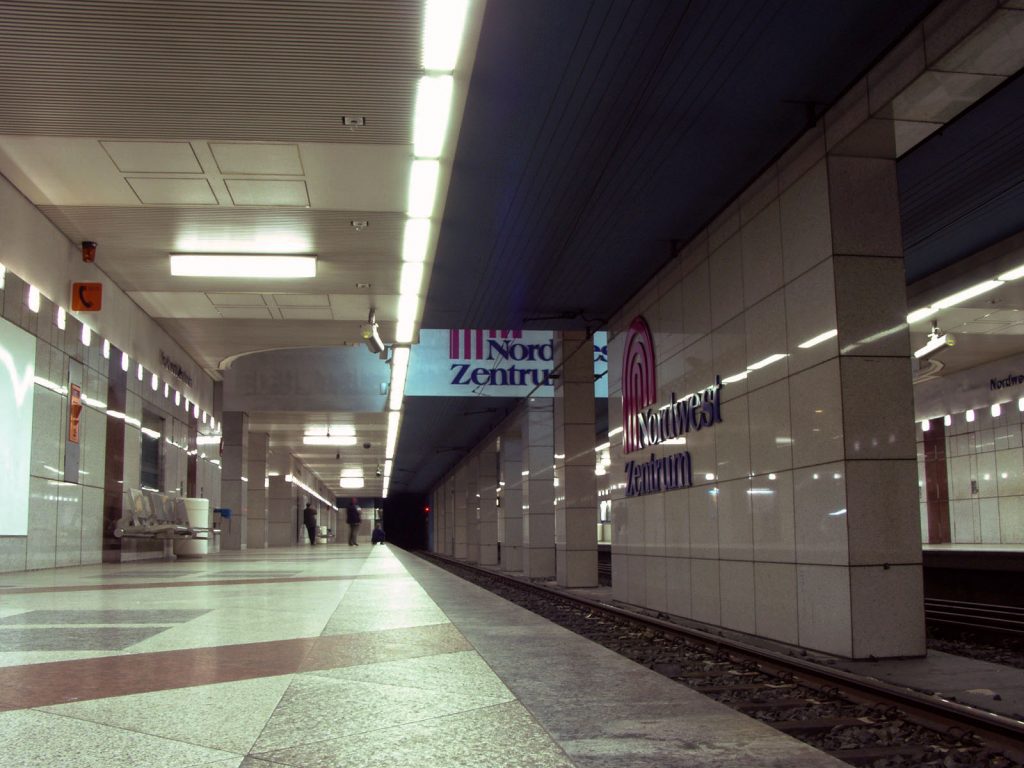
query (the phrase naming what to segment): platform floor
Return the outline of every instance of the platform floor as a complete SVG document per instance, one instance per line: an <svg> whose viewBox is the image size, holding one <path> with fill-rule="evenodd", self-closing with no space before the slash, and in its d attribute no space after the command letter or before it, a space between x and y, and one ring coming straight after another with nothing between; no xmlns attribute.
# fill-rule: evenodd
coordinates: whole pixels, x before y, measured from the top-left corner
<svg viewBox="0 0 1024 768"><path fill-rule="evenodd" d="M81 567L0 575L0 766L271 768L275 766L559 767L578 766L791 766L795 768L843 765L832 759L406 553L387 547L323 545L215 555L202 559Z"/></svg>

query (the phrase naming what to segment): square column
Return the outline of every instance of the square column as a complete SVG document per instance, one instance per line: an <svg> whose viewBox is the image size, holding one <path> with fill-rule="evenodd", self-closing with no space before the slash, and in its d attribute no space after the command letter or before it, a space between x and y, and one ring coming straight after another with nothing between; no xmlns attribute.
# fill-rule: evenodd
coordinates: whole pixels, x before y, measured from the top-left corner
<svg viewBox="0 0 1024 768"><path fill-rule="evenodd" d="M552 400L548 398L529 398L523 419L522 462L524 474L522 484L523 532L523 574L529 578L553 579L556 574L554 532L554 437Z"/></svg>
<svg viewBox="0 0 1024 768"><path fill-rule="evenodd" d="M284 474L269 477L269 487L267 491L267 543L269 547L288 546L294 545L297 540L296 518L298 510L293 485L285 480Z"/></svg>
<svg viewBox="0 0 1024 768"><path fill-rule="evenodd" d="M222 458L221 491L221 504L232 511L231 519L222 522L221 547L225 550L236 550L245 549L247 545L246 525L248 494L248 415L242 412L224 412L222 421L224 450Z"/></svg>
<svg viewBox="0 0 1024 768"><path fill-rule="evenodd" d="M594 587L598 586L597 559L597 502L595 464L594 352L592 338L582 330L555 334L554 360L560 374L555 381L553 409L554 415L554 454L557 483L554 503L557 584L568 587Z"/></svg>
<svg viewBox="0 0 1024 768"><path fill-rule="evenodd" d="M499 479L498 538L501 543L500 565L501 571L518 572L522 570L523 522L522 463L522 440L517 433L502 435L499 444Z"/></svg>
<svg viewBox="0 0 1024 768"><path fill-rule="evenodd" d="M456 558L465 560L468 556L468 533L467 482L465 467L461 466L456 470L453 480L452 495L453 517L453 550L452 555Z"/></svg>
<svg viewBox="0 0 1024 768"><path fill-rule="evenodd" d="M479 521L478 525L479 553L478 562L482 565L498 565L497 533L498 529L497 520L498 456L494 441L485 444L479 456L478 483Z"/></svg>
<svg viewBox="0 0 1024 768"><path fill-rule="evenodd" d="M248 465L247 475L248 479L246 537L247 548L266 548L268 540L267 487L266 488L267 452L270 437L265 433L250 433L248 440Z"/></svg>
<svg viewBox="0 0 1024 768"><path fill-rule="evenodd" d="M466 558L468 562L475 563L479 562L479 527L480 517L479 468L479 457L475 455L466 460L460 470L465 475L466 533L466 539L467 543Z"/></svg>

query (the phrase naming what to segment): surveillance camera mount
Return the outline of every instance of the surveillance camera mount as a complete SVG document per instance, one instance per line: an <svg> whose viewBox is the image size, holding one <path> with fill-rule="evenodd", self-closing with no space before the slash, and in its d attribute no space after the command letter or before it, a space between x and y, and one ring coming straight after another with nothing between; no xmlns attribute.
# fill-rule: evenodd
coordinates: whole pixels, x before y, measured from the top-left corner
<svg viewBox="0 0 1024 768"><path fill-rule="evenodd" d="M378 323L376 321L375 312L375 308L371 308L369 312L367 323L361 326L361 335L368 349L375 354L382 355L386 353L386 347L380 336Z"/></svg>

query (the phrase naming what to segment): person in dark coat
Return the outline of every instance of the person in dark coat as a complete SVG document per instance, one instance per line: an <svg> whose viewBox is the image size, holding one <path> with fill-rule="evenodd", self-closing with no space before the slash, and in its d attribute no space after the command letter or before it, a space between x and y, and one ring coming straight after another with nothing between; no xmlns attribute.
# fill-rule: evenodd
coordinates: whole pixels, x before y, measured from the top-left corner
<svg viewBox="0 0 1024 768"><path fill-rule="evenodd" d="M307 501L303 514L303 520L308 532L310 542L311 546L316 544L317 513L311 506L311 503Z"/></svg>
<svg viewBox="0 0 1024 768"><path fill-rule="evenodd" d="M349 538L348 542L349 546L358 546L357 537L357 533L361 520L361 511L355 498L351 498L349 503L346 508L346 521L349 527Z"/></svg>
<svg viewBox="0 0 1024 768"><path fill-rule="evenodd" d="M385 534L381 527L379 520L376 524L371 536L371 541L372 545L381 544L385 543Z"/></svg>

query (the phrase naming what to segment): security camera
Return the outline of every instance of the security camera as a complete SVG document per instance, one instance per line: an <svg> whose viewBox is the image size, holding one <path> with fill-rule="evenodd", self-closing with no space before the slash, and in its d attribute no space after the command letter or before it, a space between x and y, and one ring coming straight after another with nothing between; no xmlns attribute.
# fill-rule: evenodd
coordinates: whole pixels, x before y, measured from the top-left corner
<svg viewBox="0 0 1024 768"><path fill-rule="evenodd" d="M943 333L938 327L937 323L933 323L933 326L929 334L925 344L914 352L914 357L920 360L927 360L945 348L954 346L956 342L954 336L948 333Z"/></svg>
<svg viewBox="0 0 1024 768"><path fill-rule="evenodd" d="M361 326L361 335L368 349L375 354L380 354L384 352L385 346L379 334L379 327L375 319L375 310L371 308L367 322Z"/></svg>
<svg viewBox="0 0 1024 768"><path fill-rule="evenodd" d="M369 450L372 446L370 442L365 442L362 444L364 449Z"/></svg>
<svg viewBox="0 0 1024 768"><path fill-rule="evenodd" d="M381 477L383 474L382 468L378 466L375 473L377 477Z"/></svg>

